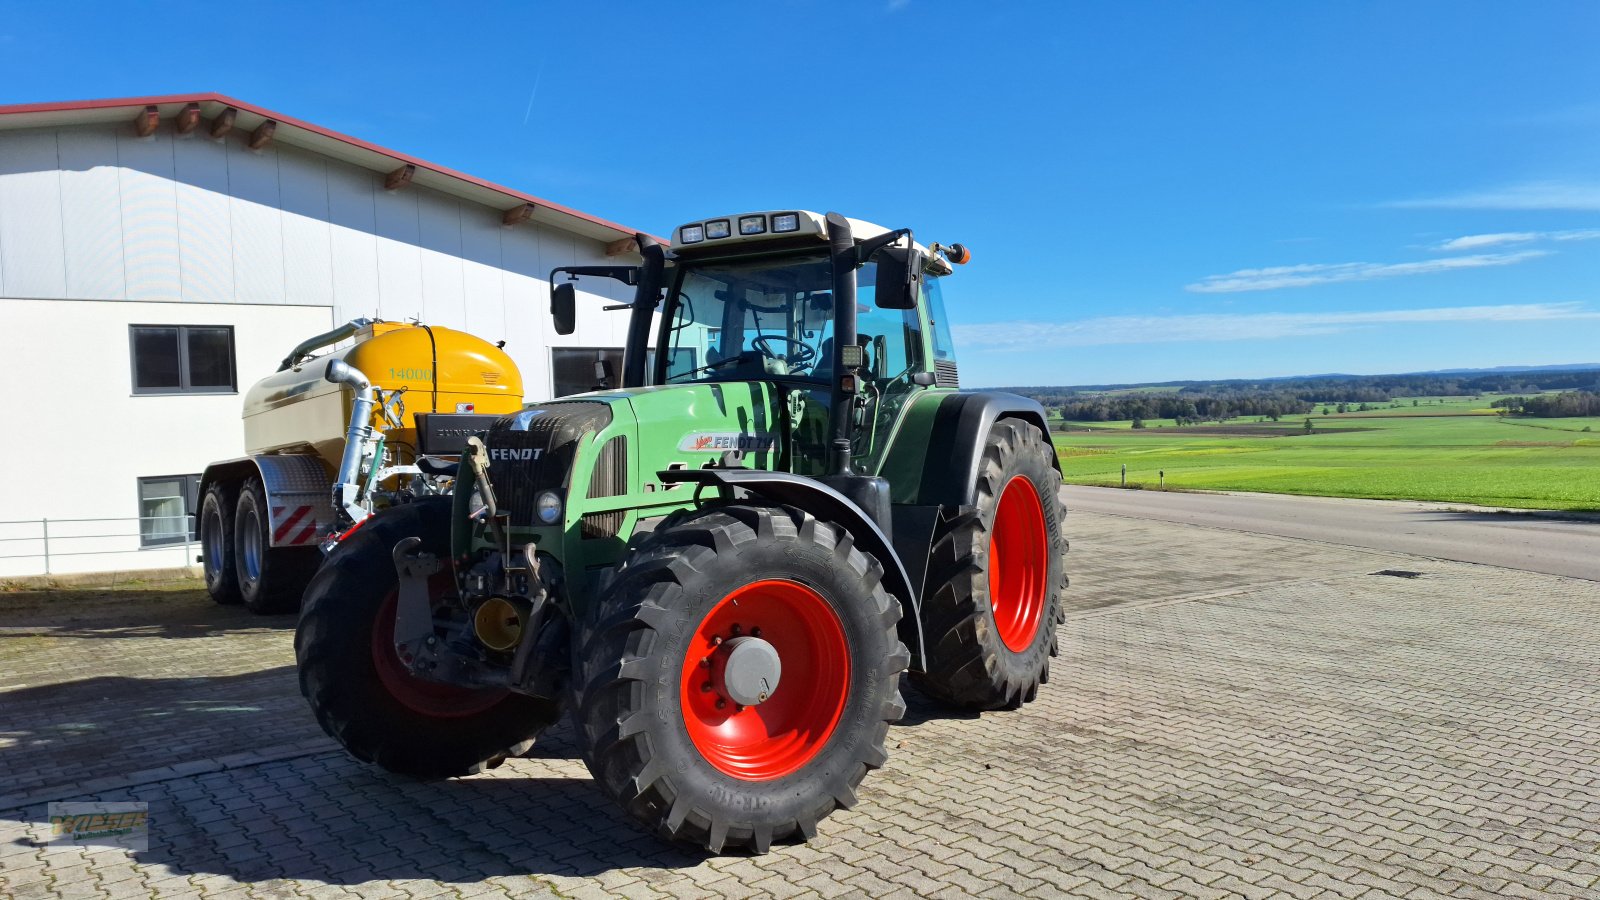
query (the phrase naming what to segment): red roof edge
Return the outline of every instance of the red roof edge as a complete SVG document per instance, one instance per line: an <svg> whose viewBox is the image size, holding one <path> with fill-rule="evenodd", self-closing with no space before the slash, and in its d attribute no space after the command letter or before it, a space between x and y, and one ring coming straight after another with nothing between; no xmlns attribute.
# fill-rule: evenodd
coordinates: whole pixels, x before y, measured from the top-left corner
<svg viewBox="0 0 1600 900"><path fill-rule="evenodd" d="M393 150L289 116L215 92L187 94L6 105L0 105L0 116L24 113L57 112L184 103L217 102L297 128L392 158L397 161L500 193L523 202L571 216L614 231L624 237L633 237L639 230L594 215ZM657 241L665 243L664 239L656 237Z"/></svg>

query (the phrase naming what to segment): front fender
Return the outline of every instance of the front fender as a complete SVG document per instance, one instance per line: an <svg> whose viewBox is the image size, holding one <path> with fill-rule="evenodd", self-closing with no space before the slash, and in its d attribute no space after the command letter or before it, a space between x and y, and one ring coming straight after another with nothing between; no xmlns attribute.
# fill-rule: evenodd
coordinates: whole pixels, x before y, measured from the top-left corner
<svg viewBox="0 0 1600 900"><path fill-rule="evenodd" d="M913 667L918 669L924 656L919 596L901 559L880 527L858 505L834 489L814 479L789 473L739 468L704 468L660 471L656 476L664 483L684 482L744 491L773 502L795 507L848 529L857 545L880 561L884 568L884 587L901 603L902 613L899 629L901 638L913 655Z"/></svg>

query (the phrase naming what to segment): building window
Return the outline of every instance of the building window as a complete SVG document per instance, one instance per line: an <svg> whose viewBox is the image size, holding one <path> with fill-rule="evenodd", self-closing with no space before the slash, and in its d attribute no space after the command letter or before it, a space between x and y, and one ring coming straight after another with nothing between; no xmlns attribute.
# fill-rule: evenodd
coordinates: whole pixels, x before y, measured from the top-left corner
<svg viewBox="0 0 1600 900"><path fill-rule="evenodd" d="M596 363L603 361L610 363L613 376L611 387L619 386L622 372L623 350L615 348L553 348L552 353L552 379L554 396L558 397L600 389L596 371Z"/></svg>
<svg viewBox="0 0 1600 900"><path fill-rule="evenodd" d="M236 388L233 328L228 326L136 325L129 327L134 394L197 393L234 393Z"/></svg>
<svg viewBox="0 0 1600 900"><path fill-rule="evenodd" d="M197 510L199 475L179 475L142 478L138 479L140 545L146 547L178 543L195 539L195 523L191 517Z"/></svg>

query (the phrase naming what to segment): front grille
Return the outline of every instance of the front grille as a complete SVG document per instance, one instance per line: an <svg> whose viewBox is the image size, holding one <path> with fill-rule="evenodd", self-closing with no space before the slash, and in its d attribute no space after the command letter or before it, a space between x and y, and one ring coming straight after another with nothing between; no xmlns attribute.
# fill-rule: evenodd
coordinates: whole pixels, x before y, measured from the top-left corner
<svg viewBox="0 0 1600 900"><path fill-rule="evenodd" d="M583 540L614 538L619 534L623 523L625 513L621 511L606 512L585 514L580 520L580 533Z"/></svg>
<svg viewBox="0 0 1600 900"><path fill-rule="evenodd" d="M601 498L619 496L625 493L627 458L626 441L620 434L610 439L601 450L591 477L586 496L590 498Z"/></svg>
<svg viewBox="0 0 1600 900"><path fill-rule="evenodd" d="M959 378L957 365L953 361L941 360L935 360L935 385L943 387L959 387Z"/></svg>
<svg viewBox="0 0 1600 900"><path fill-rule="evenodd" d="M607 426L612 419L608 404L587 402L553 402L537 405L497 419L484 438L490 457L490 474L499 507L511 515L513 524L527 525L535 522L536 495L545 490L568 488L576 448L583 437Z"/></svg>

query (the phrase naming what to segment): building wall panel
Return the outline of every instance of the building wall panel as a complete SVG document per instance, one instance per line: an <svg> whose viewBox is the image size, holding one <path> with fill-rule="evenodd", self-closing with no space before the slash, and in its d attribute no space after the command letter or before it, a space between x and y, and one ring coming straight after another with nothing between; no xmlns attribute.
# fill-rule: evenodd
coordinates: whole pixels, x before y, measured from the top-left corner
<svg viewBox="0 0 1600 900"><path fill-rule="evenodd" d="M377 239L375 235L374 180L373 173L329 160L326 167L331 235L333 282L337 319L343 321L362 316L377 316L380 312Z"/></svg>
<svg viewBox="0 0 1600 900"><path fill-rule="evenodd" d="M418 209L421 285L423 293L422 314L424 321L446 327L465 330L467 321L462 254L462 204L455 199L424 188L415 188Z"/></svg>
<svg viewBox="0 0 1600 900"><path fill-rule="evenodd" d="M186 301L208 303L235 301L233 250L235 242L229 214L229 165L225 143L211 141L201 130L187 135L169 137L174 168L182 298Z"/></svg>
<svg viewBox="0 0 1600 900"><path fill-rule="evenodd" d="M501 257L503 268L501 276L505 307L505 349L520 368L529 400L547 399L550 385L549 357L545 347L545 333L550 330L548 289L539 271L548 271L543 253L543 228L536 225L520 225L509 228L502 234Z"/></svg>
<svg viewBox="0 0 1600 900"><path fill-rule="evenodd" d="M280 173L277 150L273 146L253 151L241 142L228 145L230 212L236 236L232 250L236 273L236 300L247 303L282 303L286 301L285 285L284 217L280 209Z"/></svg>
<svg viewBox="0 0 1600 900"><path fill-rule="evenodd" d="M99 127L61 128L57 133L67 297L107 299L127 296L123 251L123 231L120 204L116 138L111 130Z"/></svg>
<svg viewBox="0 0 1600 900"><path fill-rule="evenodd" d="M462 264L465 330L493 340L508 339L505 289L501 267L502 240L515 229L501 225L491 211L472 204L461 204Z"/></svg>
<svg viewBox="0 0 1600 900"><path fill-rule="evenodd" d="M117 139L120 203L128 300L174 301L182 298L180 238L172 144L170 136L163 130L148 138L139 138L129 129L119 129Z"/></svg>
<svg viewBox="0 0 1600 900"><path fill-rule="evenodd" d="M404 320L422 316L424 311L421 272L421 261L417 195L413 190L388 191L382 188L374 174L375 189L373 193L376 222L380 312L384 319Z"/></svg>
<svg viewBox="0 0 1600 900"><path fill-rule="evenodd" d="M277 156L279 174L285 301L292 304L335 304L332 250L332 228L329 224L329 191L326 164L322 157L282 146Z"/></svg>
<svg viewBox="0 0 1600 900"><path fill-rule="evenodd" d="M65 258L61 212L60 176L55 132L33 131L0 135L0 271L6 293L22 297L57 298L66 296Z"/></svg>

